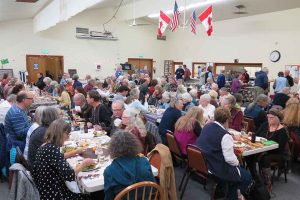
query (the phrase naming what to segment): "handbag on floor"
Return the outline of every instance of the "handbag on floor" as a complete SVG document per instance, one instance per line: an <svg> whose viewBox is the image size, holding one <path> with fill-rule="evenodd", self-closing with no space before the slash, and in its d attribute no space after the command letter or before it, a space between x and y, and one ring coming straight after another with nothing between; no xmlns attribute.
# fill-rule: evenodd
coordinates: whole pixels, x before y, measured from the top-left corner
<svg viewBox="0 0 300 200"><path fill-rule="evenodd" d="M264 181L258 180L260 181L253 181L248 188L247 192L246 197L247 200L270 200L271 197L269 192L268 191L266 185L262 182Z"/></svg>

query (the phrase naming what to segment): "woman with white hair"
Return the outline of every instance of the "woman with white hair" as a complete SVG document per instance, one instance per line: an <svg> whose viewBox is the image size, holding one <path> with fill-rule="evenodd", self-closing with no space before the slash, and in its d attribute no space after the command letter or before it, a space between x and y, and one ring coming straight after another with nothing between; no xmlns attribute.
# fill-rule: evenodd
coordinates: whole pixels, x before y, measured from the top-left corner
<svg viewBox="0 0 300 200"><path fill-rule="evenodd" d="M43 90L49 92L50 94L49 90L50 84L52 80L51 78L47 77L46 76L43 80L43 81L45 84L46 85Z"/></svg>
<svg viewBox="0 0 300 200"><path fill-rule="evenodd" d="M162 109L166 109L170 106L169 105L171 99L170 92L165 91L162 95L162 105L160 105L160 108Z"/></svg>
<svg viewBox="0 0 300 200"><path fill-rule="evenodd" d="M183 105L183 110L184 112L188 112L188 111L191 107L195 106L192 102L192 98L190 94L188 93L184 93L180 96L182 97Z"/></svg>
<svg viewBox="0 0 300 200"><path fill-rule="evenodd" d="M139 111L131 108L125 110L122 115L122 123L125 127L124 129L129 132L135 135L139 140L140 141L143 148L143 150L145 150L145 138L147 134L147 131L145 126L140 116L139 115ZM142 152L144 153L144 151Z"/></svg>
<svg viewBox="0 0 300 200"><path fill-rule="evenodd" d="M215 108L214 106L210 104L211 98L209 94L202 94L204 95L200 96L199 104L201 104L198 106L204 110L204 114L203 114L206 121L211 120L215 119L214 118L214 114Z"/></svg>
<svg viewBox="0 0 300 200"><path fill-rule="evenodd" d="M187 90L184 85L178 85L176 93L176 97L178 98L182 98L182 94L187 93Z"/></svg>
<svg viewBox="0 0 300 200"><path fill-rule="evenodd" d="M143 105L139 100L139 98L140 92L138 88L135 88L130 91L129 103L130 102L128 106L126 107L128 108L137 109L135 110L146 112L148 111L148 100L147 102L149 95L145 95L145 101Z"/></svg>

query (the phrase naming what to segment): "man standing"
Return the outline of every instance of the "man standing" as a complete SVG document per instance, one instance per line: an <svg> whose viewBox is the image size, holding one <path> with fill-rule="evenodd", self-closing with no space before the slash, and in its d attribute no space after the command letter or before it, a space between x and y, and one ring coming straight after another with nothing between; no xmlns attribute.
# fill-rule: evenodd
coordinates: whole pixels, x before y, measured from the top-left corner
<svg viewBox="0 0 300 200"><path fill-rule="evenodd" d="M261 94L265 94L268 88L268 75L267 77L268 72L268 68L264 67L262 70L256 73L256 76L254 90L254 99L255 99Z"/></svg>
<svg viewBox="0 0 300 200"><path fill-rule="evenodd" d="M290 87L292 87L294 85L294 81L292 77L290 75L290 70L285 70L285 74L284 72L285 76L285 78L286 78Z"/></svg>
<svg viewBox="0 0 300 200"><path fill-rule="evenodd" d="M217 80L218 88L221 88L225 86L225 79L224 70L221 70L220 74L218 76Z"/></svg>
<svg viewBox="0 0 300 200"><path fill-rule="evenodd" d="M207 72L205 74L205 83L207 83L207 78L210 78L214 83L214 77L212 71L212 66L208 66L207 68Z"/></svg>
<svg viewBox="0 0 300 200"><path fill-rule="evenodd" d="M29 92L22 91L18 93L16 100L16 104L12 105L12 106L9 110L5 118L5 131L7 135L8 149L18 146L22 152L24 151L26 140L27 132L31 125L27 115L26 109L32 105L33 101L33 94Z"/></svg>
<svg viewBox="0 0 300 200"><path fill-rule="evenodd" d="M177 69L175 73L176 77L176 80L182 79L184 74L184 70L181 65L180 65L178 69Z"/></svg>
<svg viewBox="0 0 300 200"><path fill-rule="evenodd" d="M189 69L188 69L186 65L183 65L184 71L184 80L185 82L190 80L191 73Z"/></svg>

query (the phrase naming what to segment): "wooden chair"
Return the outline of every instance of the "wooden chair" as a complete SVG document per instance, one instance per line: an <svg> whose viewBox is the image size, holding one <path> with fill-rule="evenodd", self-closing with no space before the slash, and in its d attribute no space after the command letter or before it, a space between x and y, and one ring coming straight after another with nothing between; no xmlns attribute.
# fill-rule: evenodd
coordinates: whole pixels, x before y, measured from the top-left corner
<svg viewBox="0 0 300 200"><path fill-rule="evenodd" d="M181 153L181 151L178 143L174 135L167 132L166 135L168 143L168 146L172 155L175 159L180 161L181 163L185 163L187 160L185 155Z"/></svg>
<svg viewBox="0 0 300 200"><path fill-rule="evenodd" d="M123 199L129 200L133 200L131 199L138 200L163 200L163 195L161 186L153 182L147 181L142 182L136 183L127 187L120 192L114 199L115 200L125 200Z"/></svg>
<svg viewBox="0 0 300 200"><path fill-rule="evenodd" d="M246 117L245 116L243 121L247 122L248 124L248 131L246 132L255 132L256 130L256 126L254 120L254 119Z"/></svg>
<svg viewBox="0 0 300 200"><path fill-rule="evenodd" d="M200 181L203 185L204 189L206 189L207 181L210 178L214 181L211 193L211 199L215 199L215 193L219 180L213 175L208 172L208 168L206 160L200 148L197 147L189 144L187 147L187 167L180 184L179 186L179 190L180 192L182 188L182 190L181 194L180 197L181 200L183 196L190 177L193 174L199 177L204 181ZM183 190L182 187L182 185L183 186Z"/></svg>

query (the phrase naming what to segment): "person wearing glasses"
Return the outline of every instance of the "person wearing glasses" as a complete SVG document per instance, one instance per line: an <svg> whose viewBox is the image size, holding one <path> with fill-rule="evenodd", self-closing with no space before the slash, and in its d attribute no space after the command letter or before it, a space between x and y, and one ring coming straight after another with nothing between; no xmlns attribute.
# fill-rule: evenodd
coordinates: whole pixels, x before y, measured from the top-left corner
<svg viewBox="0 0 300 200"><path fill-rule="evenodd" d="M33 94L29 92L28 92L23 91L19 92L16 99L16 103L10 108L6 115L5 120L5 131L7 135L8 150L10 148L18 146L23 153L25 147L26 139L27 132L31 125L31 124L28 118L26 109L30 107L32 105L33 101Z"/></svg>
<svg viewBox="0 0 300 200"><path fill-rule="evenodd" d="M112 110L113 114L111 118L111 121L109 133L111 135L116 131L122 126L122 116L125 109L124 101L120 100L117 100L112 103Z"/></svg>
<svg viewBox="0 0 300 200"><path fill-rule="evenodd" d="M279 148L259 154L258 156L249 158L246 160L250 171L253 177L258 177L258 174L256 170L256 162L258 159L260 166L261 172L263 180L269 192L273 191L272 190L271 169L271 163L280 163L280 166L283 166L285 158L289 155L289 150L288 145L289 136L288 129L281 123L283 119L283 114L279 110L275 108L271 108L268 112L267 117L267 121L263 123L260 127L255 133L258 136L274 141L279 144ZM248 135L252 135L251 131Z"/></svg>

